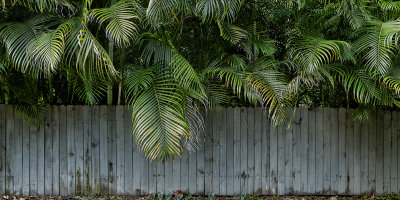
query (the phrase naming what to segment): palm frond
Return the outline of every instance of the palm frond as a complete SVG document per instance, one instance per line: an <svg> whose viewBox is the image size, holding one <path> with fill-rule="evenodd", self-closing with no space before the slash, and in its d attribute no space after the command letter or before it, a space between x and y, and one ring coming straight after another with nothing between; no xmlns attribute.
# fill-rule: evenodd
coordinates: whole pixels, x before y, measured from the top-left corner
<svg viewBox="0 0 400 200"><path fill-rule="evenodd" d="M137 34L137 28L136 24L131 20L133 20L138 18L137 14L138 6L136 2L131 0L123 0L117 2L117 3L108 8L94 9L92 10L91 15L97 18L100 23L107 22L106 31L106 35L108 39L115 42L119 46L127 46L131 43L131 38Z"/></svg>

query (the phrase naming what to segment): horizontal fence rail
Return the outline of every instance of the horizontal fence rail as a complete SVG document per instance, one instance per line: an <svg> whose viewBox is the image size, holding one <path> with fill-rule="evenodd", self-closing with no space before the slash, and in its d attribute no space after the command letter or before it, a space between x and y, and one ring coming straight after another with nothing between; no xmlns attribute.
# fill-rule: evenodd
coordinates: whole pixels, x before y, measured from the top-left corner
<svg viewBox="0 0 400 200"><path fill-rule="evenodd" d="M50 195L57 196L86 195L145 195L159 193L164 194L173 193L178 190L194 195L205 195L212 193L219 195L237 195L241 193L271 195L295 194L356 195L370 193L381 194L394 192L399 193L400 183L399 136L400 112L381 111L369 122L363 123L352 120L352 110L320 108L314 109L298 109L290 127L285 129L277 129L273 127L261 108L225 108L215 111L209 111L205 119L204 141L197 152L191 153L185 151L181 158L164 164L157 164L144 159L143 154L137 150L132 134L131 114L125 106L47 106L47 120L39 127L30 126L6 106L0 104L0 195Z"/></svg>

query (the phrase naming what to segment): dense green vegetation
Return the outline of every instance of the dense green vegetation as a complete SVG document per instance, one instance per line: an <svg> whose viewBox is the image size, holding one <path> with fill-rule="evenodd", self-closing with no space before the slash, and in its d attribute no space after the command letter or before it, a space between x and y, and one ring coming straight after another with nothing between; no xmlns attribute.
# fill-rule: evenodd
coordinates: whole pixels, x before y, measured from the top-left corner
<svg viewBox="0 0 400 200"><path fill-rule="evenodd" d="M395 109L399 107L400 83L399 35L400 31L400 2L388 0L149 0L95 0L2 0L3 11L0 16L0 103L10 104L33 123L44 116L42 105L77 104L128 104L132 110L133 132L140 149L144 151L147 157L157 160L174 158L180 155L184 148L195 149L202 126L202 119L199 113L199 107L211 108L217 106L264 106L275 125L282 125L289 121L296 106L319 107L351 107L356 109L354 118L365 120L377 109Z"/></svg>

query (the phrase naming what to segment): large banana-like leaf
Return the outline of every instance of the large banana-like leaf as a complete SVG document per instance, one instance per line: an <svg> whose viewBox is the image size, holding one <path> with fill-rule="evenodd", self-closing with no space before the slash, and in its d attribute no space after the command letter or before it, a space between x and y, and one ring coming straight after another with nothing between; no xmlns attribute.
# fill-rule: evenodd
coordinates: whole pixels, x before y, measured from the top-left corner
<svg viewBox="0 0 400 200"><path fill-rule="evenodd" d="M106 30L106 34L109 39L114 42L119 46L127 46L131 43L131 38L135 36L137 32L137 27L132 20L136 19L138 18L137 14L138 6L136 2L131 0L122 0L108 8L94 9L91 14L97 18L100 23L107 22Z"/></svg>
<svg viewBox="0 0 400 200"><path fill-rule="evenodd" d="M184 111L185 107L184 102L184 95L183 95L174 79L164 73L158 73L154 80L152 82L142 93L138 95L131 107L133 114L133 133L140 149L145 152L146 157L156 160L166 160L180 156L183 150L181 139L184 138L189 138L189 128L185 120Z"/></svg>

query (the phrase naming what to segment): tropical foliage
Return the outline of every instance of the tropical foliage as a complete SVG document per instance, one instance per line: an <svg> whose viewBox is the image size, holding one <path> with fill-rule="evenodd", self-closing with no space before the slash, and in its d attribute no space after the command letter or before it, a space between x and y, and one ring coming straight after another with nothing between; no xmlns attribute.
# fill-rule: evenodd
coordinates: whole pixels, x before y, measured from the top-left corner
<svg viewBox="0 0 400 200"><path fill-rule="evenodd" d="M400 62L399 58L400 22L400 2L391 0L185 0L3 0L0 18L0 103L13 105L16 110L32 123L36 123L45 116L43 105L76 104L127 104L132 112L133 134L139 147L147 157L156 160L165 160L179 157L184 149L196 150L203 127L201 109L208 110L222 106L263 106L276 126L287 125L295 111L292 107L350 107L356 110L354 118L365 121L377 109L397 109L400 105Z"/></svg>

